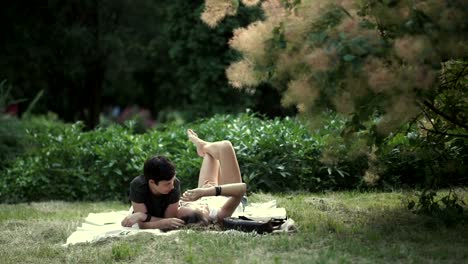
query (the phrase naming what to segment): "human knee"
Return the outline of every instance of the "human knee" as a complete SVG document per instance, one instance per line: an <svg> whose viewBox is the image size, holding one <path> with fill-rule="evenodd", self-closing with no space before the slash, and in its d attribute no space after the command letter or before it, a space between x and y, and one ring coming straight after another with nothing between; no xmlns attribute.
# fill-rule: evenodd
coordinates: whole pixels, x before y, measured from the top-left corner
<svg viewBox="0 0 468 264"><path fill-rule="evenodd" d="M232 149L233 147L233 146L231 142L227 140L223 140L222 143L222 147L225 149Z"/></svg>
<svg viewBox="0 0 468 264"><path fill-rule="evenodd" d="M233 147L230 141L226 140L222 140L209 145L208 148L209 149L208 153L212 155L215 159L219 160L223 154L223 153L227 153L232 152L233 148Z"/></svg>

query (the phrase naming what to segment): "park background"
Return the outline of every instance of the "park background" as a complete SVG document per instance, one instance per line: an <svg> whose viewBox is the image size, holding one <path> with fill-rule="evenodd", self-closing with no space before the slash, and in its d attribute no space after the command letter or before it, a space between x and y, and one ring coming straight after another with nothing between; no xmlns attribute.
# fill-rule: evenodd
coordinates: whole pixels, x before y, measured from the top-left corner
<svg viewBox="0 0 468 264"><path fill-rule="evenodd" d="M467 19L464 1L219 1L88 1L7 2L1 9L3 40L0 44L0 178L1 224L23 233L16 240L0 239L3 244L25 243L20 239L32 231L28 227L63 218L71 220L67 225L57 224L58 232L45 228L41 232L53 232L52 236L37 248L29 261L73 262L70 253L56 247L88 212L126 207L128 203L128 184L141 170L144 160L155 153L166 155L175 163L184 190L195 186L201 160L195 154L195 148L187 141L185 130L191 128L208 141L227 139L235 146L244 179L254 200L277 198L293 215L304 233L297 238L269 238L249 262L263 262L257 256L279 246L279 255L268 254L269 262L321 260L325 262L394 261L422 262L435 260L453 262L466 258L466 186L468 182ZM147 259L141 240L131 241L111 241L91 253L85 261L142 261ZM385 250L388 244L367 245L369 241L377 241L386 232L394 232L393 242L413 241L401 234L428 235L419 242ZM338 238L349 236L365 241L363 253L348 244L335 245ZM177 261L202 262L214 256L205 251L199 259L190 249ZM325 245L323 253L307 254L307 250L316 249L318 244ZM212 238L204 234L196 234L202 245ZM229 262L236 262L236 253L226 249ZM362 231L358 223L365 223L378 228ZM17 253L5 253L9 262L15 262ZM377 211L383 222L375 224L377 207L390 212ZM235 236L231 243L248 250ZM402 230L387 229L394 224L402 224ZM143 236L144 241L161 246L157 241ZM453 241L453 247L440 246L443 241ZM296 254L287 254L292 246L296 242ZM69 206L79 208L75 214L65 209ZM73 248L71 255L87 248ZM257 237L250 237L249 243L258 243ZM316 241L309 240L311 235L321 237ZM196 241L188 235L181 240ZM172 258L170 251L161 258ZM14 233L4 233L5 237L14 237ZM429 250L422 245L433 243Z"/></svg>

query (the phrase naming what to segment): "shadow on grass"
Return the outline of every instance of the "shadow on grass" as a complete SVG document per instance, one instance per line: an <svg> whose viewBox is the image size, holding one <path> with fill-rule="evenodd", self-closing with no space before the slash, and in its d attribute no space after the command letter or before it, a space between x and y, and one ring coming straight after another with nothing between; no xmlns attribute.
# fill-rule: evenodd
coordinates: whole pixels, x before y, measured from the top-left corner
<svg viewBox="0 0 468 264"><path fill-rule="evenodd" d="M305 233L310 233L314 240L327 237L334 247L348 253L352 256L364 257L364 259L381 258L391 261L411 260L417 262L423 262L436 260L449 262L466 259L468 255L467 247L468 243L468 215L466 211L456 224L447 226L441 219L415 214L407 209L402 202L394 199L390 201L366 201L365 197L361 200L338 199L325 197L309 197L299 197L306 206L297 212L291 212ZM284 201L285 205L298 210L295 198Z"/></svg>

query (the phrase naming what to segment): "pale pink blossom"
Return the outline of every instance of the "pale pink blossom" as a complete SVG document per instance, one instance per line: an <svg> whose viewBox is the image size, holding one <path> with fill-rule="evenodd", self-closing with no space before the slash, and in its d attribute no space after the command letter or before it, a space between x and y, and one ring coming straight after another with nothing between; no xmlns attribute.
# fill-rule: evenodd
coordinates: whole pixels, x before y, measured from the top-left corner
<svg viewBox="0 0 468 264"><path fill-rule="evenodd" d="M260 60L264 57L266 52L266 41L271 38L272 31L273 27L269 22L258 21L251 24L246 28L239 28L234 30L234 35L229 41L230 47L241 52L244 56L251 59Z"/></svg>
<svg viewBox="0 0 468 264"><path fill-rule="evenodd" d="M202 21L206 23L209 27L214 27L222 20L228 15L235 15L237 11L237 8L233 6L232 1L228 0L229 1L223 0L205 0L205 8L201 16Z"/></svg>
<svg viewBox="0 0 468 264"><path fill-rule="evenodd" d="M395 85L397 77L390 67L385 65L379 59L375 58L367 59L364 69L367 72L369 88L373 91L377 93L389 92L390 89Z"/></svg>
<svg viewBox="0 0 468 264"><path fill-rule="evenodd" d="M312 70L325 71L329 69L331 64L331 58L329 54L322 48L315 48L311 53L307 54L304 58L305 63L306 63L312 67Z"/></svg>
<svg viewBox="0 0 468 264"><path fill-rule="evenodd" d="M283 97L282 103L286 106L294 105L301 106L298 110L306 110L305 106L312 105L315 100L319 95L319 91L311 80L306 78L300 78L302 79L293 80L288 84L288 88Z"/></svg>
<svg viewBox="0 0 468 264"><path fill-rule="evenodd" d="M254 65L249 61L244 59L240 61L233 63L226 69L226 75L228 79L230 85L236 88L240 88L251 87L258 85L262 80L261 75L255 72Z"/></svg>
<svg viewBox="0 0 468 264"><path fill-rule="evenodd" d="M253 6L257 5L260 1L261 0L242 0L242 3L246 6Z"/></svg>
<svg viewBox="0 0 468 264"><path fill-rule="evenodd" d="M337 30L341 32L343 32L354 35L358 30L359 29L359 25L357 20L352 18L346 17L346 18L342 20L340 24L337 26Z"/></svg>
<svg viewBox="0 0 468 264"><path fill-rule="evenodd" d="M262 3L262 8L267 19L271 19L273 20L284 17L286 14L286 10L283 5L279 0L267 0L263 2Z"/></svg>
<svg viewBox="0 0 468 264"><path fill-rule="evenodd" d="M423 54L428 47L429 44L426 36L404 36L404 37L397 39L394 44L394 48L397 55L402 59L413 63L418 61L422 59Z"/></svg>
<svg viewBox="0 0 468 264"><path fill-rule="evenodd" d="M336 0L336 2L339 6L340 5L349 12L350 10L354 10L356 6L356 4L354 0Z"/></svg>

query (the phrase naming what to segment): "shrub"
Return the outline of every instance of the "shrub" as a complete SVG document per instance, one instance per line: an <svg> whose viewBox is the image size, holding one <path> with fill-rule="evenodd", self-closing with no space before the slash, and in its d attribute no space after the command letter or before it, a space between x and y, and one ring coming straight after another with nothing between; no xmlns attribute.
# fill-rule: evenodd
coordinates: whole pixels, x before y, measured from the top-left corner
<svg viewBox="0 0 468 264"><path fill-rule="evenodd" d="M387 138L378 153L376 165L379 169L380 175L380 185L387 186L399 186L425 188L431 188L433 189L464 185L468 184L468 179L466 176L468 172L468 157L467 140L462 138L449 138L443 141L435 141L422 134L415 128L407 127L407 129L391 137Z"/></svg>
<svg viewBox="0 0 468 264"><path fill-rule="evenodd" d="M2 173L0 180L0 200L8 202L57 199L64 200L97 200L110 199L127 200L129 182L141 173L144 160L155 154L165 155L175 163L178 177L181 181L183 189L196 187L202 159L197 156L195 148L187 139L186 128L192 128L206 141L230 140L236 149L243 179L248 185L250 191L270 191L307 190L311 191L362 188L367 188L363 181L372 167L377 175L375 187L388 185L392 186L424 184L424 174L433 173L438 176L455 167L457 175L464 175L467 166L462 141L438 147L438 157L428 150L428 144L424 142L422 137L413 137L414 133L400 133L385 139L379 150L369 150L365 141L369 132L364 131L351 138L339 137L346 120L336 116L324 115L326 125L316 130L293 118L266 119L251 113L237 115L219 115L188 124L165 124L144 134L136 134L133 123L99 128L92 131L83 132L81 122L71 125L45 119L32 119L25 122L27 147ZM452 159L460 164L443 164L444 159ZM430 170L430 166L439 166L438 170Z"/></svg>
<svg viewBox="0 0 468 264"><path fill-rule="evenodd" d="M47 133L53 130L61 129L58 127L63 127L66 125L56 121L54 117L38 117L23 119L21 120L15 117L4 115L0 115L0 171L4 170L8 165L10 163L23 154L27 149L34 148L36 144L32 138L27 136L27 131L34 131L35 134Z"/></svg>
<svg viewBox="0 0 468 264"><path fill-rule="evenodd" d="M195 147L187 140L186 129L191 126L202 137L209 141L227 139L232 141L236 149L244 180L249 184L250 190L282 191L287 190L333 188L327 172L319 168L320 146L306 127L292 118L267 120L249 113L237 116L221 115L186 125L168 124L144 134L134 134L131 123L124 127L119 125L83 132L81 123L70 125L61 124L44 128L33 127L39 123L30 122L27 137L31 145L25 153L18 158L4 172L0 184L0 196L3 201L23 201L56 199L67 200L75 200L126 199L129 182L140 173L145 159L154 154L166 155L176 164L178 176L181 180L184 188L196 187L201 160L195 153Z"/></svg>
<svg viewBox="0 0 468 264"><path fill-rule="evenodd" d="M306 127L296 120L291 118L267 120L248 114L244 114L237 117L227 115L216 117L193 126L201 137L205 137L209 141L225 139L230 140L235 147L244 180L251 190L283 191L288 190L295 190L301 187L307 189L319 185L321 176L317 174L319 165L318 160L320 153L317 142Z"/></svg>
<svg viewBox="0 0 468 264"><path fill-rule="evenodd" d="M413 211L414 213L419 214L430 216L442 222L447 226L451 226L458 223L462 221L464 216L464 211L463 206L466 205L462 197L459 197L456 193L451 191L446 195L438 198L436 192L432 190L425 190L418 195L418 201L409 200L407 205L408 209Z"/></svg>
<svg viewBox="0 0 468 264"><path fill-rule="evenodd" d="M0 186L0 195L4 201L23 201L56 199L67 200L75 200L122 199L126 194L127 186L132 177L138 174L141 165L146 157L146 152L142 149L147 147L146 137L138 137L132 134L130 130L124 127L118 126L87 132L82 132L82 123L70 125L58 126L44 133L39 133L35 130L28 130L28 135L35 144L26 154L17 159L4 173Z"/></svg>
<svg viewBox="0 0 468 264"><path fill-rule="evenodd" d="M24 148L23 142L25 137L24 128L21 122L14 118L7 116L0 115L0 171L6 167L8 163L15 159L19 154L23 152Z"/></svg>

